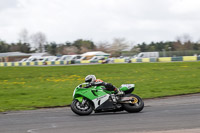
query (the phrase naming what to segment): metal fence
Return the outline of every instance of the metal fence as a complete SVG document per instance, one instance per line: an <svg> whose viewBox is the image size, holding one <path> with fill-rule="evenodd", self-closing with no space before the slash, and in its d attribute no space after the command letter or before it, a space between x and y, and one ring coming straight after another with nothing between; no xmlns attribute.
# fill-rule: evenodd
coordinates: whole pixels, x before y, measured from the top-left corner
<svg viewBox="0 0 200 133"><path fill-rule="evenodd" d="M185 56L195 56L200 55L200 50L191 50L177 51L168 51L162 50L164 51L159 51L159 56L162 57L170 57ZM132 51L129 52L125 51L127 52L122 52L122 54L120 55L125 56L133 56L141 52L130 52Z"/></svg>
<svg viewBox="0 0 200 133"><path fill-rule="evenodd" d="M186 50L182 51L165 51L159 52L160 57L169 57L184 56L195 56L200 55L200 51L194 50Z"/></svg>

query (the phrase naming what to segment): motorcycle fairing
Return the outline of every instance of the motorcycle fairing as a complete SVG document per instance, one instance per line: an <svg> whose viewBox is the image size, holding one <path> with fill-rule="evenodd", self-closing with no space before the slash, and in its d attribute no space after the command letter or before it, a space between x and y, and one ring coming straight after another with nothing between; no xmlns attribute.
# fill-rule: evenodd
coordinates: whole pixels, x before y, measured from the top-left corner
<svg viewBox="0 0 200 133"><path fill-rule="evenodd" d="M105 102L109 100L110 95L108 94L101 96L91 101L94 103L94 109L96 109L100 106Z"/></svg>
<svg viewBox="0 0 200 133"><path fill-rule="evenodd" d="M95 112L104 112L102 111L106 112L110 110L112 110L116 109L116 107L111 99L109 99L103 103L95 109Z"/></svg>

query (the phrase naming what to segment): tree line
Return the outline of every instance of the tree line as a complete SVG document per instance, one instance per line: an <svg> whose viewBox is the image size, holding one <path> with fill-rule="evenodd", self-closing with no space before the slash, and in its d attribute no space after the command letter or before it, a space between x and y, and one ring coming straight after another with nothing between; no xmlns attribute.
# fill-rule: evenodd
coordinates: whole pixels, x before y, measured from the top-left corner
<svg viewBox="0 0 200 133"><path fill-rule="evenodd" d="M0 40L0 53L7 52L15 52L17 51L27 53L43 52L47 52L53 55L59 55L76 54L80 54L91 51L102 51L106 52L111 53L112 56L119 56L125 51L136 53L142 52L159 51L173 51L194 50L200 50L200 43L198 42L193 42L191 41L191 37L188 35L184 35L176 38L176 41L170 41L162 42L164 41L157 42L145 43L145 42L137 44L131 47L129 46L133 45L124 38L114 38L111 43L107 42L103 42L95 43L91 40L78 39L73 42L68 41L64 43L48 42L47 41L46 35L44 33L40 32L35 33L29 36L27 30L25 29L20 32L19 37L19 41L16 43L7 43L6 41Z"/></svg>
<svg viewBox="0 0 200 133"><path fill-rule="evenodd" d="M119 55L121 51L122 51L128 47L128 45L123 38L117 38L112 40L114 41L110 44L106 42L101 42L97 44L90 40L87 40L79 39L73 42L58 43L54 42L46 42L41 45L38 45L38 47L32 46L31 44L20 40L19 42L15 43L7 43L6 41L0 40L0 53L7 52L17 52L15 51L27 53L43 52L47 52L53 55L59 55L76 54L80 54L91 51L102 51L111 53L115 56Z"/></svg>
<svg viewBox="0 0 200 133"><path fill-rule="evenodd" d="M114 56L119 56L121 52L122 51L129 47L129 45L127 41L123 38L115 38L111 43L105 42L100 42L95 44L92 40L90 40L78 39L73 42L68 41L64 43L48 42L45 34L41 32L39 32L29 35L28 31L24 28L19 34L19 41L16 43L7 43L7 42L0 39L0 53L7 52L17 52L15 51L27 53L32 53L39 52L37 53L47 52L53 55L63 55L76 54L80 54L91 51L102 51L111 53Z"/></svg>
<svg viewBox="0 0 200 133"><path fill-rule="evenodd" d="M158 51L176 51L193 50L200 50L200 43L198 42L192 42L190 41L186 42L182 42L178 40L176 41L172 41L162 42L164 41L158 42L152 42L148 44L146 43L139 44L133 47L132 50L133 51L145 52Z"/></svg>

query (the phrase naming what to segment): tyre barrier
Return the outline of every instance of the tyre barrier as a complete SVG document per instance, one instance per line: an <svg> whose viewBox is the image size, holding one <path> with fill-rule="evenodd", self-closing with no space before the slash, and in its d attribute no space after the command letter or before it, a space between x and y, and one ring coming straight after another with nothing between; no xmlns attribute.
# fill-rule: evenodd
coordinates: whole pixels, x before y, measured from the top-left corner
<svg viewBox="0 0 200 133"><path fill-rule="evenodd" d="M68 61L47 61L45 62L0 62L0 66L36 66L51 65L67 65L72 63Z"/></svg>
<svg viewBox="0 0 200 133"><path fill-rule="evenodd" d="M124 59L114 59L113 63L138 63L155 62L167 62L184 61L200 61L200 56L182 56L178 57L168 57L152 58L146 58L136 59L132 59L128 61ZM76 61L72 62L68 61L54 61L38 62L0 62L0 67L15 66L36 66L53 65L65 65L74 64L95 63L102 63L102 60L96 61L82 60L84 61Z"/></svg>

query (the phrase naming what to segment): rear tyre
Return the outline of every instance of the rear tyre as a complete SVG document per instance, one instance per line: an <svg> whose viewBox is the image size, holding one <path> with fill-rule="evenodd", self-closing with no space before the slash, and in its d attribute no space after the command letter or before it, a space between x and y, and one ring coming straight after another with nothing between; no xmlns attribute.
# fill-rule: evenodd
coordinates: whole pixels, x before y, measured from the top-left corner
<svg viewBox="0 0 200 133"><path fill-rule="evenodd" d="M124 96L127 97L133 97L133 101L130 101L133 103L124 103L123 106L124 110L125 110L130 113L134 113L139 112L144 108L144 103L140 97L134 94L128 94Z"/></svg>
<svg viewBox="0 0 200 133"><path fill-rule="evenodd" d="M82 103L81 104L76 98L75 101L74 99L71 105L71 110L78 115L88 115L92 113L93 109L93 107L90 101L86 100L85 104L83 106Z"/></svg>

